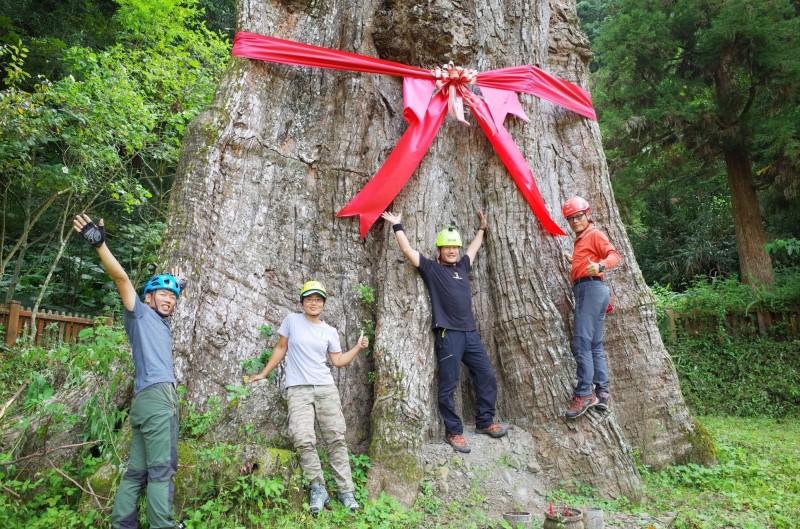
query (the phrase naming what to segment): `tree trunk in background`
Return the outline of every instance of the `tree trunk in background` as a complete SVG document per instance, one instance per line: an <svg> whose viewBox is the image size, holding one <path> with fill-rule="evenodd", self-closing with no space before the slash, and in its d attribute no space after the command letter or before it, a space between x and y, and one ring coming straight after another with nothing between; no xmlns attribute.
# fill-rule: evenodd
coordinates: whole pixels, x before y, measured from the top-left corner
<svg viewBox="0 0 800 529"><path fill-rule="evenodd" d="M774 285L774 275L771 257L765 248L767 241L752 172L752 163L748 155L740 151L725 150L724 155L731 198L732 213L735 227L741 279L744 283L757 287Z"/></svg>
<svg viewBox="0 0 800 529"><path fill-rule="evenodd" d="M735 49L726 49L721 55L721 62L714 75L717 106L728 111L723 114L722 125L718 140L723 153L731 198L732 214L734 222L741 280L755 288L774 285L774 274L771 257L764 246L767 242L752 170L752 163L749 151L749 141L742 131L740 122L749 111L749 102L742 101L742 95L736 87L735 76L740 75L735 66Z"/></svg>
<svg viewBox="0 0 800 529"><path fill-rule="evenodd" d="M256 356L269 344L259 337L259 325L277 327L288 312L300 310L298 291L304 280L320 279L331 293L323 317L340 331L343 348L352 348L366 319L376 322L375 354L336 372L352 449L369 448L372 464L369 487L413 502L421 474L416 455L426 440L440 441L443 431L436 407L435 366L427 292L417 272L403 259L390 229L379 222L361 242L357 219L334 217L379 168L403 132L401 80L392 77L277 65L235 58L221 84L214 106L194 122L186 137L164 247L170 261L180 260L190 269L192 285L180 305L175 331L177 372L191 402L199 405L241 379L241 360ZM528 430L537 440L537 459L551 484L574 477L609 494L635 496L639 478L631 453L636 448L645 463L664 464L692 456L695 430L681 396L675 371L656 328L653 300L640 275L614 202L596 123L525 94L521 100L532 122L505 121L534 171L547 206L558 220L561 202L576 193L592 202L594 215L623 255L623 263L608 275L616 307L608 321L606 347L612 371L613 414L591 413L569 424L563 418L576 368L570 350L571 292L568 267L560 253L572 247L570 239L545 234L475 121L469 128L448 118L417 172L391 207L404 214L406 233L417 250L432 256L435 232L453 219L468 241L477 226L476 209L484 209L489 219L489 231L472 273L476 321L499 378L498 419ZM574 2L431 1L421 10L415 2L366 0L357 7L328 1L239 2L239 29L426 67L453 62L482 70L532 63L585 87L589 55L585 38L577 27ZM362 284L376 288L374 308L361 303L354 288ZM475 414L468 380L460 391L465 421ZM251 420L270 437L284 426L255 415ZM268 399L277 399L281 391L272 383ZM375 386L368 384L368 372L375 369Z"/></svg>

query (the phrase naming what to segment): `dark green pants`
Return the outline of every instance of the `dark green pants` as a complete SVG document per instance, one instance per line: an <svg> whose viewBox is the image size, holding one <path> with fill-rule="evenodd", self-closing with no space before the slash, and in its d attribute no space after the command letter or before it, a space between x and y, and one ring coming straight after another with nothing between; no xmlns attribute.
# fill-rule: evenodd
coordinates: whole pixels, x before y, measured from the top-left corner
<svg viewBox="0 0 800 529"><path fill-rule="evenodd" d="M159 383L146 388L135 396L131 409L130 418L133 435L131 443L128 469L117 491L111 516L112 527L119 529L138 529L138 500L142 489L146 486L147 516L151 529L173 528L174 524L172 517L172 503L174 488L172 478L177 470L178 400L175 388L171 383Z"/></svg>

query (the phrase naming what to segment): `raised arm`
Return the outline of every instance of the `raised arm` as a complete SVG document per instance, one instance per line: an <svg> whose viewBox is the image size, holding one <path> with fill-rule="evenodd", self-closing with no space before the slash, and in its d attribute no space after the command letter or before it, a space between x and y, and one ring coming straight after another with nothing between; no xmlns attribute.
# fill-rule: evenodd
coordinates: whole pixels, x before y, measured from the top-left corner
<svg viewBox="0 0 800 529"><path fill-rule="evenodd" d="M261 373L254 375L251 377L245 376L243 379L244 385L267 377L284 359L288 350L288 340L285 336L280 336L279 340L272 353L269 360Z"/></svg>
<svg viewBox="0 0 800 529"><path fill-rule="evenodd" d="M102 263L106 271L115 283L124 307L131 312L134 308L137 294L127 274L105 243L105 232L103 218L96 226L88 215L83 214L74 216L73 223L74 229L90 244L95 247Z"/></svg>
<svg viewBox="0 0 800 529"><path fill-rule="evenodd" d="M474 264L478 252L482 245L484 236L488 223L486 216L481 210L477 210L477 214L480 220L480 226L475 236L467 248L466 253L470 258L470 265Z"/></svg>
<svg viewBox="0 0 800 529"><path fill-rule="evenodd" d="M401 214L395 214L389 211L382 213L381 217L385 220L391 223L396 238L401 251L411 263L414 267L419 267L420 261L420 256L419 252L412 248L404 232L401 222Z"/></svg>

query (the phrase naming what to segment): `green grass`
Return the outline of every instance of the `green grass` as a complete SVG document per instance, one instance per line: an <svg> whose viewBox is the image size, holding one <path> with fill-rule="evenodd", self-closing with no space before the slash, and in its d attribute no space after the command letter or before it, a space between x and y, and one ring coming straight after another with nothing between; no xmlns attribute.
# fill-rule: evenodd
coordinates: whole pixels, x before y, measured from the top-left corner
<svg viewBox="0 0 800 529"><path fill-rule="evenodd" d="M669 511L679 513L673 526L678 529L756 528L779 529L797 527L800 522L800 420L780 421L768 419L742 419L705 417L701 421L716 438L719 464L712 467L702 467L695 465L677 466L655 473L644 472L648 497L657 511Z"/></svg>
<svg viewBox="0 0 800 529"><path fill-rule="evenodd" d="M602 508L610 520L615 513L635 514L646 513L654 517L664 517L668 512L676 515L670 529L791 529L800 526L800 420L788 420L718 417L703 417L698 420L710 431L716 442L718 465L707 467L692 464L672 466L657 472L642 467L645 499L637 503L632 503L623 498L612 500L602 498L596 489L572 483L550 494L548 499L561 504L590 505ZM640 529L648 529L650 524L644 524Z"/></svg>

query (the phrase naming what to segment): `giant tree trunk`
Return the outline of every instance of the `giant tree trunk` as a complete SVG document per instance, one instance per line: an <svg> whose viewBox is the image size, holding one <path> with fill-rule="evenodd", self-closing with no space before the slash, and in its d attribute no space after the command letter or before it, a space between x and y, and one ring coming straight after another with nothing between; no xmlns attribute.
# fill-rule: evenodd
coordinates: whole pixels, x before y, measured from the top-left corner
<svg viewBox="0 0 800 529"><path fill-rule="evenodd" d="M277 327L288 312L299 310L298 289L305 280L320 279L331 294L323 316L342 333L344 347L351 348L365 319L376 323L375 354L337 372L352 448L368 444L373 464L369 486L411 501L420 476L416 452L428 440L440 441L443 431L435 404L435 371L428 297L418 273L402 258L390 229L379 222L362 242L355 218L336 219L335 214L375 173L403 132L401 81L391 77L276 65L236 58L222 81L214 106L194 123L186 137L165 245L170 260L181 259L191 271L192 287L180 304L176 336L176 368L192 402L199 405L241 378L240 360L255 356L267 345L259 336L259 325ZM634 495L639 481L631 450L639 449L644 463L663 464L691 456L694 430L655 323L652 298L642 280L613 200L597 124L529 95L521 98L531 123L505 122L535 172L546 204L556 219L563 199L579 193L594 205L594 214L623 254L623 264L608 275L617 306L608 323L606 344L612 371L614 410L610 415L590 414L570 424L563 419L576 369L569 349L571 297L567 264L561 254L572 242L545 234L478 126L466 127L448 118L417 172L391 207L403 214L407 235L417 249L431 255L436 231L454 219L468 240L477 224L476 209L483 209L489 217L488 237L472 272L476 320L499 379L498 419L528 430L537 441L537 458L551 483L575 476L611 495ZM239 2L239 29L429 67L448 62L485 69L532 63L586 87L588 52L570 1L415 2L366 0L356 7L330 1L287 1ZM377 289L374 308L360 302L353 288L362 284ZM475 411L467 381L462 384L463 417L468 421ZM270 423L251 417L270 436L283 426L271 413ZM269 398L277 399L280 391L272 384ZM366 381L374 367L374 387Z"/></svg>

